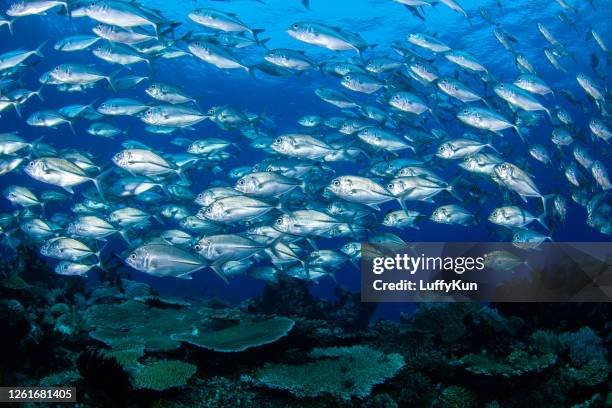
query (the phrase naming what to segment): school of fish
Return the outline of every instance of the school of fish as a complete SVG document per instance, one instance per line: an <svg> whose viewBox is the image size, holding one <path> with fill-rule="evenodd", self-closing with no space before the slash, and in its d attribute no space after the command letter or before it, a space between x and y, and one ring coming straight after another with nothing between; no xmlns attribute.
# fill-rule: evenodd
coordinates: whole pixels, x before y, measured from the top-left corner
<svg viewBox="0 0 612 408"><path fill-rule="evenodd" d="M604 235L612 236L612 187L606 162L611 140L610 95L606 87L612 55L597 27L579 26L580 9L598 6L592 1L556 0L558 16L576 35L576 43L593 44L591 61L577 61L571 46L558 40L555 33L538 21L524 21L524 28L542 34L541 61L530 61L521 50L521 33L510 33L495 19L503 13L502 0L486 2L476 10L462 8L459 0L392 0L408 21L425 22L434 8L447 7L465 17L466 33L478 18L490 26L490 41L506 50L516 62L513 76L501 75L442 34L404 30L400 26L387 54L366 39L369 34L316 21L287 21L286 32L297 48L270 48L264 30L223 9L223 1L191 10L179 23L138 1L104 0L31 0L12 3L0 18L0 115L22 120L33 129L28 135L10 131L0 134L0 177L14 172L37 181L36 188L2 183L2 194L17 210L0 215L2 243L13 248L20 242L33 242L43 256L55 260L57 274L84 276L94 268L106 270L108 257L117 254L128 267L155 276L189 279L194 272L210 269L226 282L236 275L249 275L261 280L274 280L281 274L312 280L333 276L342 266L359 263L362 242L404 244L403 233L433 223L464 226L486 225L496 234L527 250L554 238L554 228L571 216L571 200L586 209L585 224ZM337 115L312 114L295 118L293 129L278 129L264 111L256 113L245 110L238 99L233 105L211 106L195 92L156 79L155 64L180 64L184 58L255 81L301 79L307 70L334 80L335 86L319 86L314 79L304 83L323 105L335 107ZM21 20L50 13L62 14L68 26L78 19L90 19L90 31L63 38L41 40L37 49L18 48ZM110 161L84 149L55 147L56 139L104 137L116 150ZM81 102L34 111L27 106L32 98L42 99L49 88L77 97ZM48 52L60 57L74 52L91 56L91 64L46 64ZM487 263L496 268L512 268L519 262L509 253L498 251L487 255ZM540 74L544 63L575 84L561 88ZM159 151L146 145L151 133L169 138L169 150ZM214 136L196 131L202 121L212 121L219 131ZM534 143L534 127L547 125L546 143ZM240 55L243 49L257 50L259 61L247 63ZM588 119L587 125L575 122L567 106L580 110ZM35 69L41 73L38 83L24 83L23 77ZM89 89L105 89L105 99L87 97ZM134 122L129 130L113 121L120 115ZM236 156L244 165L229 169L223 164ZM194 190L193 180L210 180L206 189ZM317 47L328 54L322 59L307 55ZM352 174L338 168L346 162L356 169ZM263 160L251 161L251 152L265 155ZM301 2L316 15L316 4ZM124 95L128 90L142 95L138 99ZM121 251L106 249L111 240ZM65 211L50 211L63 203Z"/></svg>

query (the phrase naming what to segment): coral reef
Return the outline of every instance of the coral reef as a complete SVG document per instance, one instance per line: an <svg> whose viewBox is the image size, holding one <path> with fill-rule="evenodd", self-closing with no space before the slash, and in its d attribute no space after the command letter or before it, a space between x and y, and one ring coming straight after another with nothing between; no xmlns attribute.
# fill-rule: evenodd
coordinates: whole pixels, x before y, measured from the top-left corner
<svg viewBox="0 0 612 408"><path fill-rule="evenodd" d="M496 360L484 354L469 354L462 357L459 362L467 371L478 375L487 376L497 376L507 378L517 377L532 372L539 372L552 365L556 362L556 356L552 354L547 354L540 356L533 356L522 350L515 350L507 356L500 360Z"/></svg>
<svg viewBox="0 0 612 408"><path fill-rule="evenodd" d="M192 364L175 360L160 360L144 365L138 365L133 367L130 371L134 388L139 389L149 389L159 391L166 390L170 388L186 386L187 382L197 371L197 367Z"/></svg>
<svg viewBox="0 0 612 408"><path fill-rule="evenodd" d="M91 330L90 336L112 348L123 349L127 348L132 349L139 345L149 352L171 351L180 347L183 342L199 347L221 352L235 352L275 342L288 334L294 323L291 319L280 317L268 319L258 319L244 314L237 310L226 310L220 311L206 307L199 306L162 308L133 300L129 300L119 304L106 304L94 305L85 312L85 321Z"/></svg>
<svg viewBox="0 0 612 408"><path fill-rule="evenodd" d="M385 354L366 346L353 346L351 347L339 347L320 349L315 349L309 353L309 357L316 360L299 365L276 364L267 366L257 372L254 382L275 389L284 390L298 397L315 397L329 394L340 399L348 400L352 397L364 398L369 395L374 385L382 383L387 379L393 377L405 364L400 354Z"/></svg>
<svg viewBox="0 0 612 408"><path fill-rule="evenodd" d="M290 319L282 317L275 317L275 318L259 321L248 318L240 319L236 324L216 330L211 331L194 329L190 333L172 334L172 339L177 340L191 344L195 346L219 352L239 352L252 348L272 343L287 335L294 325L294 321Z"/></svg>
<svg viewBox="0 0 612 408"><path fill-rule="evenodd" d="M260 296L231 306L220 302L162 297L146 284L115 275L113 280L86 286L82 279L54 274L31 249L21 247L16 257L0 260L0 375L1 383L40 386L76 385L81 406L228 407L365 407L369 408L422 407L448 408L459 407L511 408L526 407L612 407L610 351L612 340L609 304L536 305L510 304L483 305L474 303L422 304L399 319L371 321L374 305L359 303L359 296L338 287L332 300L313 297L306 282L288 277L269 284Z"/></svg>

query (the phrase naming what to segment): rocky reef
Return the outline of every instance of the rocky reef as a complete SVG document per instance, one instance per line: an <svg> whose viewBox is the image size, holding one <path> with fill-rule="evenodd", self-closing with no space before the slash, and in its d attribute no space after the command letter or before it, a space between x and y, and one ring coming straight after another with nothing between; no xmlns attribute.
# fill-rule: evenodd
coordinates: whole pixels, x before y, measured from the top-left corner
<svg viewBox="0 0 612 408"><path fill-rule="evenodd" d="M610 352L612 329L609 304L423 304L397 321L371 319L376 305L361 303L358 295L337 287L334 300L315 299L304 281L288 278L269 284L259 297L231 306L215 300L171 299L159 296L148 285L119 277L94 288L86 287L82 278L56 275L28 248L20 248L16 256L0 263L0 375L1 385L77 386L79 406L148 407L289 407L439 407L612 407Z"/></svg>

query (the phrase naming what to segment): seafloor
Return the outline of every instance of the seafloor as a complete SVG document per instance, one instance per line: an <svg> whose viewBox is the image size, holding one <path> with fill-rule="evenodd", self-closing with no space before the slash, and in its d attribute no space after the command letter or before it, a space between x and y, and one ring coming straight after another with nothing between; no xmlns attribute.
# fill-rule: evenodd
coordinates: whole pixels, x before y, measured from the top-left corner
<svg viewBox="0 0 612 408"><path fill-rule="evenodd" d="M16 257L0 264L0 384L26 386L77 386L79 406L90 407L349 407L612 407L609 352L612 341L609 304L421 304L414 313L396 320L371 321L376 305L361 303L358 295L337 288L335 301L312 298L306 282L291 278L268 284L261 296L233 306L217 300L167 299L158 296L148 285L129 280L120 270L100 275L104 286L88 289L80 278L57 276L31 249L19 248Z"/></svg>

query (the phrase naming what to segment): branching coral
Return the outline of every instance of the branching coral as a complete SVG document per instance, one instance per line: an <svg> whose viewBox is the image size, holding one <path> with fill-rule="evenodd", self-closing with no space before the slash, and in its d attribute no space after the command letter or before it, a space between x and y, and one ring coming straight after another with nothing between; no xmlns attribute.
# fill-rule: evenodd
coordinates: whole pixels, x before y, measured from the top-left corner
<svg viewBox="0 0 612 408"><path fill-rule="evenodd" d="M564 333L559 336L559 340L563 348L568 350L570 358L573 364L577 366L585 365L594 359L605 360L605 348L603 347L602 340L593 330L588 327L584 327L577 331L572 333Z"/></svg>
<svg viewBox="0 0 612 408"><path fill-rule="evenodd" d="M477 324L485 324L491 327L494 332L499 332L507 329L505 320L493 309L486 306L470 303L447 304L439 303L421 304L413 315L409 319L413 330L433 335L439 338L446 343L452 343L458 340L468 332L465 321L468 316Z"/></svg>
<svg viewBox="0 0 612 408"><path fill-rule="evenodd" d="M439 396L433 401L432 407L437 408L468 408L476 406L477 400L476 396L474 392L465 388L458 386L450 386L445 388Z"/></svg>

